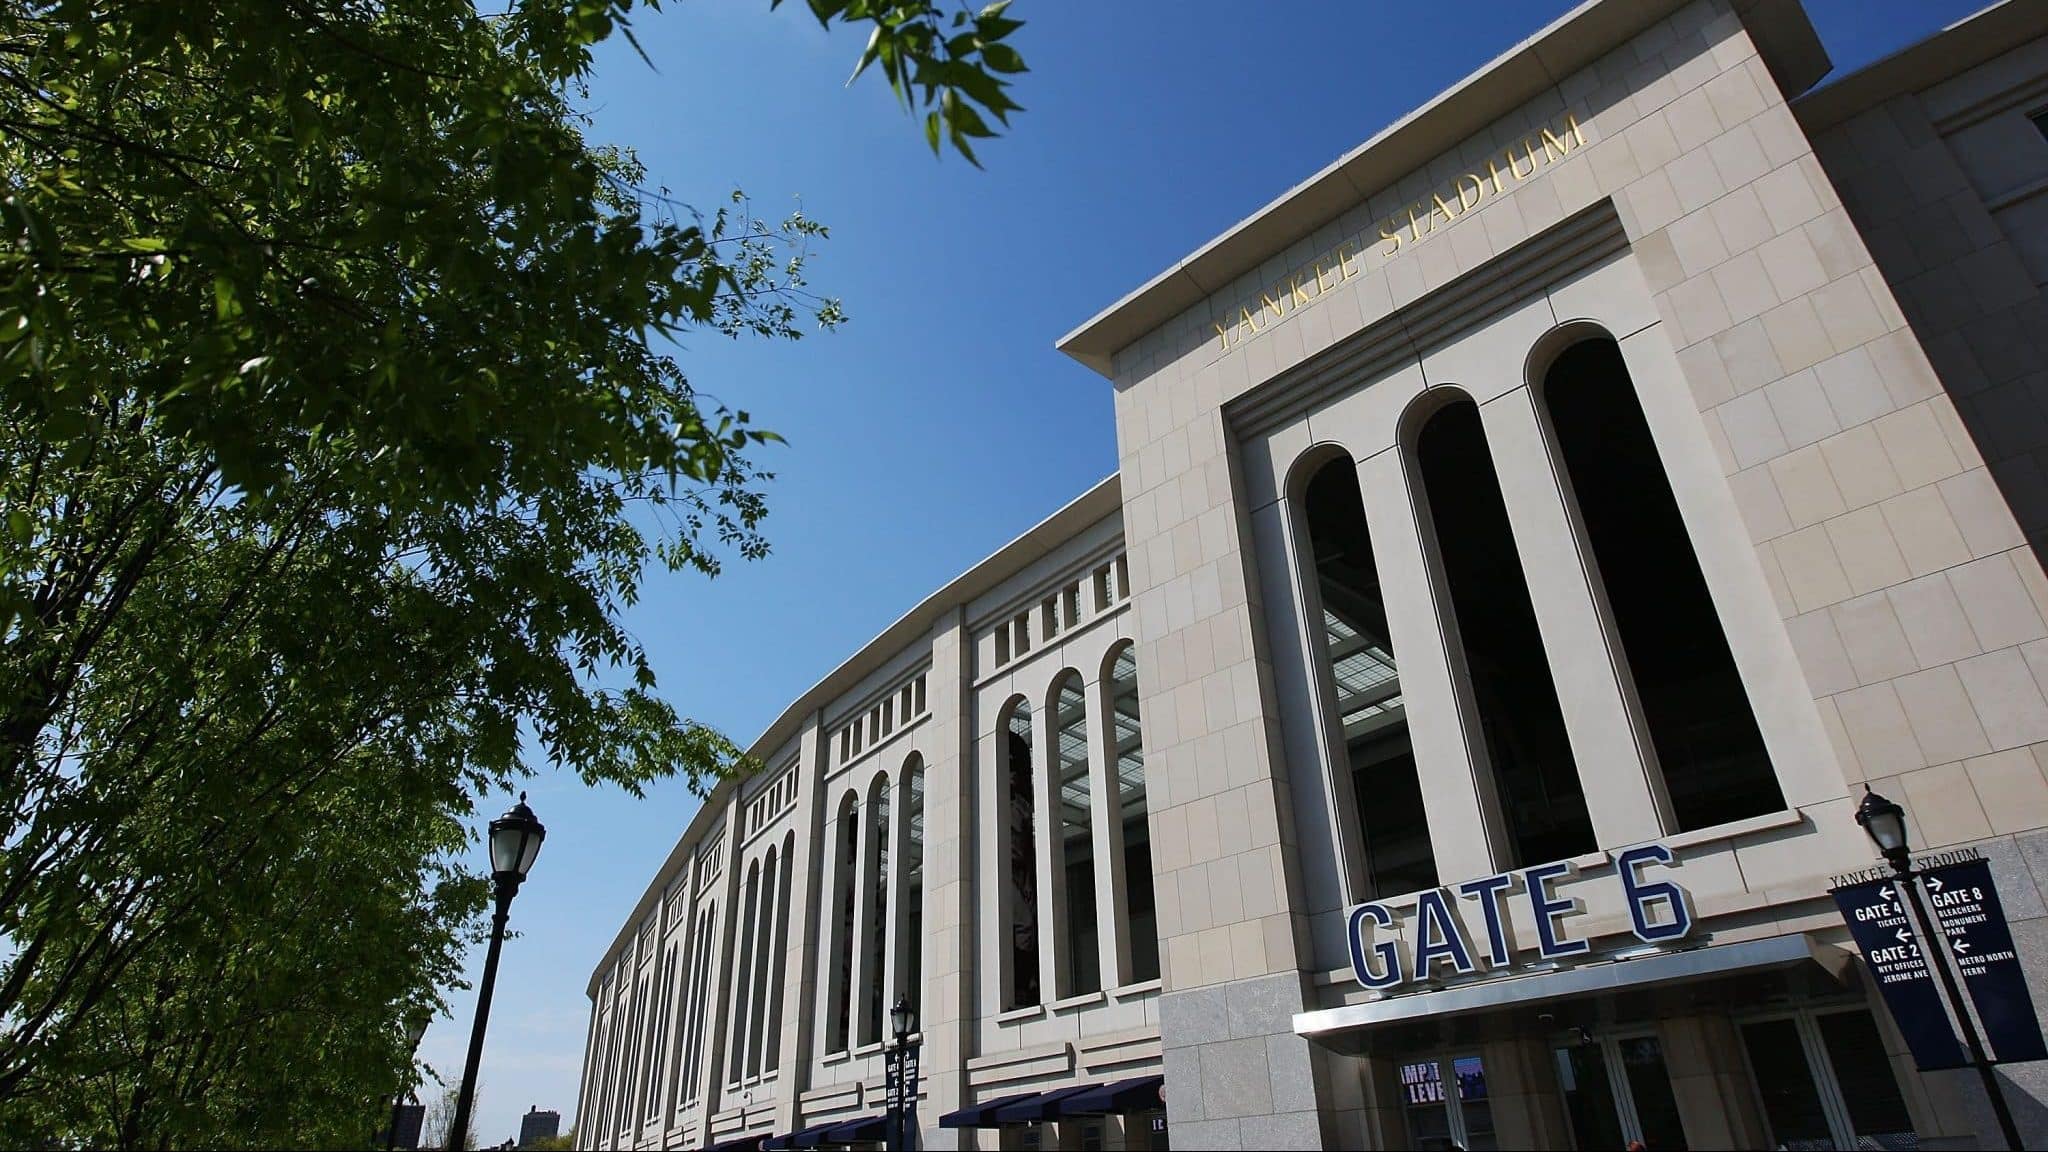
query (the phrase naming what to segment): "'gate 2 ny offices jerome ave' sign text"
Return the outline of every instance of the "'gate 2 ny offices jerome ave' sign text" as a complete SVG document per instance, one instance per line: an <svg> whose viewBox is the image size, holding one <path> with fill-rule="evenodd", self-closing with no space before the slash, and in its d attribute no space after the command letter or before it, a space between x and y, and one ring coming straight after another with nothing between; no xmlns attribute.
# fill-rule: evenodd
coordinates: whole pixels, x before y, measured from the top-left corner
<svg viewBox="0 0 2048 1152"><path fill-rule="evenodd" d="M1545 126L1485 160L1485 170L1463 172L1379 223L1377 244L1371 247L1384 260L1405 246L1415 244L1481 206L1488 198L1500 195L1587 145L1575 113L1565 112L1554 127ZM1264 287L1250 304L1239 307L1237 315L1212 322L1221 352L1268 330L1272 323L1321 300L1324 294L1361 272L1366 252L1356 240L1348 239L1319 254Z"/></svg>

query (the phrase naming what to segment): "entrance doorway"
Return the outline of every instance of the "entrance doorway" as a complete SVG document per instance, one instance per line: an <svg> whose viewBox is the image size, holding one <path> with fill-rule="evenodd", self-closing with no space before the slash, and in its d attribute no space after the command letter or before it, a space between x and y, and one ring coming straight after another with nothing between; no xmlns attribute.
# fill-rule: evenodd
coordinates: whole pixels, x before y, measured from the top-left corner
<svg viewBox="0 0 2048 1152"><path fill-rule="evenodd" d="M1582 1033L1552 1047L1556 1073L1575 1147L1582 1149L1624 1148L1637 1139L1656 1152L1685 1149L1687 1145L1661 1042L1653 1031L1595 1037Z"/></svg>
<svg viewBox="0 0 2048 1152"><path fill-rule="evenodd" d="M1919 1144L1877 1025L1866 1008L1850 1007L1831 1010L1804 1010L1737 1021L1758 1102L1770 1128L1773 1147L1795 1150L1872 1148L1911 1149Z"/></svg>
<svg viewBox="0 0 2048 1152"><path fill-rule="evenodd" d="M1498 1148L1483 1062L1478 1054L1451 1054L1403 1062L1399 1074L1410 1147L1427 1152L1439 1152L1456 1147L1476 1152L1488 1152Z"/></svg>

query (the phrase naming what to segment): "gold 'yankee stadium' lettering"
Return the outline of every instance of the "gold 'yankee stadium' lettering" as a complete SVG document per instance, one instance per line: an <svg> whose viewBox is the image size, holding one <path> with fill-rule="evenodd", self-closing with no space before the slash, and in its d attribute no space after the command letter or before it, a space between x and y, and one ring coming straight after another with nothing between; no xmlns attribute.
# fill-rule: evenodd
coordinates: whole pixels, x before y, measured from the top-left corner
<svg viewBox="0 0 2048 1152"><path fill-rule="evenodd" d="M1381 259L1389 258L1476 209L1489 197L1499 195L1587 145L1575 113L1565 112L1558 127L1546 125L1486 159L1484 171L1463 172L1378 223L1375 251ZM1236 314L1212 322L1222 352L1269 329L1275 322L1321 299L1324 294L1360 272L1365 254L1357 240L1348 239L1310 259L1257 292L1251 302L1238 307Z"/></svg>

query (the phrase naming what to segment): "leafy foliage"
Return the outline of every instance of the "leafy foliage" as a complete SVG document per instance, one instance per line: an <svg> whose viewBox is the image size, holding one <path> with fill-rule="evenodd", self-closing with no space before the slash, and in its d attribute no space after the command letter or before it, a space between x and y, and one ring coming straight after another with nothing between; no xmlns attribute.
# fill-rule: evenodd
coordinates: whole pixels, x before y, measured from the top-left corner
<svg viewBox="0 0 2048 1152"><path fill-rule="evenodd" d="M397 1022L459 978L462 947L478 933L483 882L462 865L472 802L547 764L628 789L678 773L700 791L744 766L738 748L659 696L648 656L618 622L652 564L715 575L726 558L762 555L763 473L749 454L775 437L698 392L666 348L685 329L783 339L842 319L804 280L810 244L827 232L802 214L765 222L739 194L706 216L651 188L631 151L590 143L578 104L597 43L625 30L632 0L518 0L498 14L450 0L0 0L0 766L0 1139L125 1147L360 1144L410 1065ZM937 40L931 5L811 2L818 19L875 24L869 52L901 95L918 89L964 156L988 128L958 108L1012 109L991 72L1018 71L1000 6L953 22L975 32Z"/></svg>

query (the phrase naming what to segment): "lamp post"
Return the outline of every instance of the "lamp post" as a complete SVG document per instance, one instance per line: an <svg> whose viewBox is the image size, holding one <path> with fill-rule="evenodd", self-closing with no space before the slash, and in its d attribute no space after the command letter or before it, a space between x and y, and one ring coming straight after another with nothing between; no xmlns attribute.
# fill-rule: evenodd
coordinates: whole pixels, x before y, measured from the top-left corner
<svg viewBox="0 0 2048 1152"><path fill-rule="evenodd" d="M2013 1117L2003 1097L1945 951L1933 937L1941 932L1939 922L1930 915L1921 898L1917 879L1922 873L1911 866L1909 838L1903 808L1867 787L1855 817L1897 875L1896 887L1904 891L1918 925L1927 932L1921 952L1936 972L1943 997L1963 1036L1970 1062L1977 1072L2008 1149L2023 1148Z"/></svg>
<svg viewBox="0 0 2048 1152"><path fill-rule="evenodd" d="M491 936L464 1071L451 1130L446 1139L448 1148L461 1148L467 1134L479 1066L509 906L537 856L546 832L526 803L526 794L522 791L519 802L503 816L491 822L487 830L495 902Z"/></svg>
<svg viewBox="0 0 2048 1152"><path fill-rule="evenodd" d="M417 1050L430 1023L431 1015L423 1010L408 1017L407 1032L410 1053L416 1058ZM393 1094L390 1122L387 1128L385 1148L387 1152L393 1152L396 1147L396 1132L400 1119L400 1109L405 1098L412 1093L408 1085Z"/></svg>
<svg viewBox="0 0 2048 1152"><path fill-rule="evenodd" d="M890 1012L895 1043L887 1055L888 1105L888 1142L891 1152L910 1152L911 1141L905 1125L916 1095L910 1058L909 1037L915 1026L915 1013L906 996L900 994Z"/></svg>

